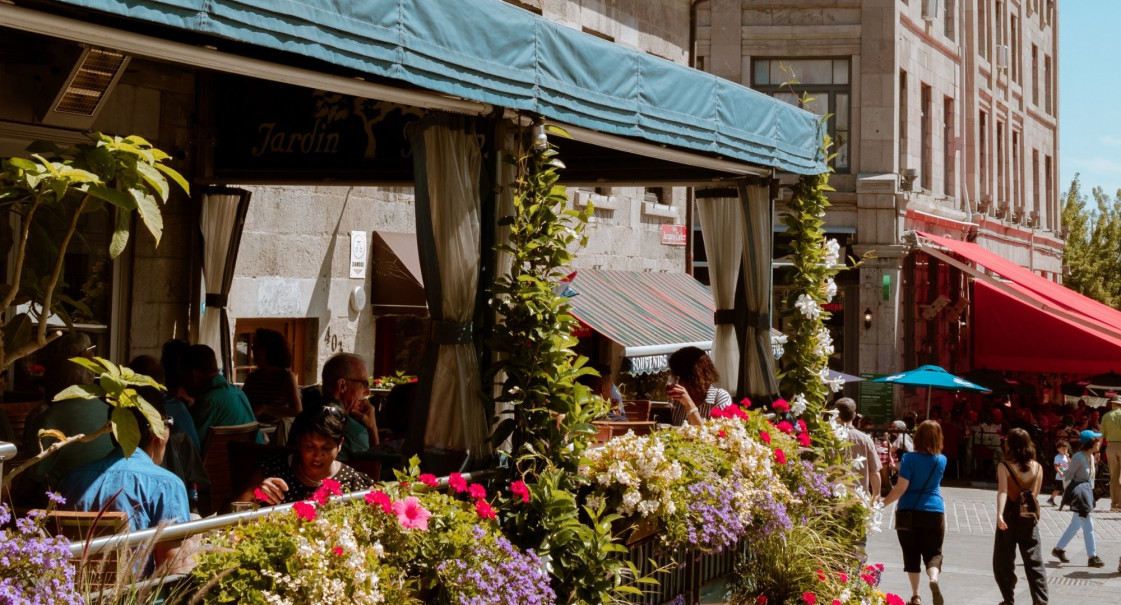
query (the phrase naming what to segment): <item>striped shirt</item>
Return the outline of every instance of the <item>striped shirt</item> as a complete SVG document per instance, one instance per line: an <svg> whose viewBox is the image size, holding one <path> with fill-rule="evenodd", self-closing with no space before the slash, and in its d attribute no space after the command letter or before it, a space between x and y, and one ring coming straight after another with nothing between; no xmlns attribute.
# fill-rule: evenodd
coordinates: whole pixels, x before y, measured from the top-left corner
<svg viewBox="0 0 1121 605"><path fill-rule="evenodd" d="M724 408L732 404L732 399L727 391L714 385L709 387L704 402L696 404L698 410L702 419L708 419L713 409L717 407ZM680 401L674 401L672 420L673 424L679 426L686 423L686 410Z"/></svg>

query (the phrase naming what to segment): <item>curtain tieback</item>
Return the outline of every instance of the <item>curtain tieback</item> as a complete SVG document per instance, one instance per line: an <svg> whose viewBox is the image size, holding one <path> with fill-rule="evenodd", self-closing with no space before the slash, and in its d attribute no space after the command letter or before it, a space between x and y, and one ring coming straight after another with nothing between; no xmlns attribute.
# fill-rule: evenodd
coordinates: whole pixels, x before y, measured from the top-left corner
<svg viewBox="0 0 1121 605"><path fill-rule="evenodd" d="M447 345L468 344L473 342L473 322L460 322L445 320L431 321L430 336L430 341L442 345Z"/></svg>
<svg viewBox="0 0 1121 605"><path fill-rule="evenodd" d="M752 310L748 310L747 313L747 327L753 327L759 331L768 333L771 327L769 315Z"/></svg>
<svg viewBox="0 0 1121 605"><path fill-rule="evenodd" d="M218 308L222 308L228 306L228 295L212 293L207 293L205 296L205 304L207 307Z"/></svg>
<svg viewBox="0 0 1121 605"><path fill-rule="evenodd" d="M719 309L714 312L714 325L720 325L735 324L735 309Z"/></svg>

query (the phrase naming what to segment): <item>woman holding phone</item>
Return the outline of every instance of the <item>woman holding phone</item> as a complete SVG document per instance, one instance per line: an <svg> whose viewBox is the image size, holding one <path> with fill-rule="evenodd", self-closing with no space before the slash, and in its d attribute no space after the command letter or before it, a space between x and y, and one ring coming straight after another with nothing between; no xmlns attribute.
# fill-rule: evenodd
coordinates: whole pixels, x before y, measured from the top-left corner
<svg viewBox="0 0 1121 605"><path fill-rule="evenodd" d="M724 408L732 403L729 392L714 385L718 378L717 371L710 357L702 350L696 347L685 347L672 354L668 361L670 376L666 388L667 396L674 405L672 419L674 425L682 425L686 423L698 425L708 418L715 407Z"/></svg>

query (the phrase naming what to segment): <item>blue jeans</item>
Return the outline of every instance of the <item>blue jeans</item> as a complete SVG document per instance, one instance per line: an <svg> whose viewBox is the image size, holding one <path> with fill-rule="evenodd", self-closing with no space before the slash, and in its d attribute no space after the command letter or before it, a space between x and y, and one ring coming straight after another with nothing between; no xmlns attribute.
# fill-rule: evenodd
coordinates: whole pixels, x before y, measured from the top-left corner
<svg viewBox="0 0 1121 605"><path fill-rule="evenodd" d="M1056 548L1063 550L1068 543L1073 539L1080 529L1082 530L1088 557L1096 557L1096 547L1092 517L1092 513L1083 518L1074 512L1071 521L1056 545Z"/></svg>

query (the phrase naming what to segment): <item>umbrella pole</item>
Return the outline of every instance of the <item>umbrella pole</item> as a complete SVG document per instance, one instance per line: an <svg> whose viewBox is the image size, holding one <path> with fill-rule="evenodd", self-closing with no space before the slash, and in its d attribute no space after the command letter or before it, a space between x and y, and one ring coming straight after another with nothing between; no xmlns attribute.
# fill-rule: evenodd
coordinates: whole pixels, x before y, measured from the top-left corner
<svg viewBox="0 0 1121 605"><path fill-rule="evenodd" d="M926 411L926 420L930 420L931 398L932 387L928 386L927 408Z"/></svg>

